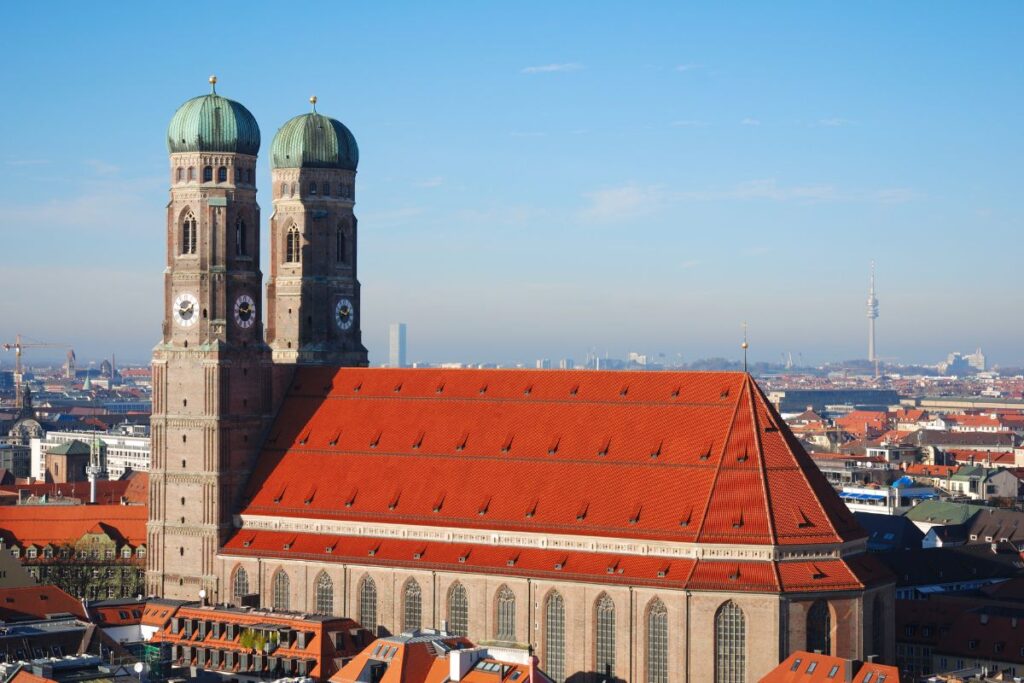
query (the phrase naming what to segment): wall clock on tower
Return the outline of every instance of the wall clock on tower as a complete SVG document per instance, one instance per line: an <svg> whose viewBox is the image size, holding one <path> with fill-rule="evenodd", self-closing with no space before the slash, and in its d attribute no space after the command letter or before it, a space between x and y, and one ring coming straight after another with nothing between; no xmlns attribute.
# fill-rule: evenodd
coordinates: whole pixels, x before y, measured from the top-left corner
<svg viewBox="0 0 1024 683"><path fill-rule="evenodd" d="M252 297L247 294L242 294L236 300L234 307L234 318L237 325L244 329L248 329L254 324L256 317L256 312L255 303Z"/></svg>
<svg viewBox="0 0 1024 683"><path fill-rule="evenodd" d="M176 298L173 305L173 317L178 324L183 327L191 327L198 319L198 301L194 294L188 293L183 293Z"/></svg>
<svg viewBox="0 0 1024 683"><path fill-rule="evenodd" d="M354 307L350 300L343 298L337 302L335 313L335 317L338 328L343 331L351 328L354 322Z"/></svg>

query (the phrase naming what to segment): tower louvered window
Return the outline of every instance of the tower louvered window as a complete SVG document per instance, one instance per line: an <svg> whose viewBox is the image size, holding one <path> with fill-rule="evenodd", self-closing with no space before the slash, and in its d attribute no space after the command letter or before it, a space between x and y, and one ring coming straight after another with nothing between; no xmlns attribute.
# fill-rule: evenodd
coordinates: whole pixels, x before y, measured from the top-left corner
<svg viewBox="0 0 1024 683"><path fill-rule="evenodd" d="M419 630L422 625L422 594L420 586L415 579L410 578L405 584L404 595L403 632L409 632Z"/></svg>
<svg viewBox="0 0 1024 683"><path fill-rule="evenodd" d="M239 603L242 597L249 594L249 584L247 572L244 568L238 567L235 573L233 585L233 592L235 601Z"/></svg>
<svg viewBox="0 0 1024 683"><path fill-rule="evenodd" d="M515 619L516 605L515 596L511 589L506 586L502 586L499 590L496 597L497 625L497 639L505 641L515 641Z"/></svg>
<svg viewBox="0 0 1024 683"><path fill-rule="evenodd" d="M740 607L731 601L727 601L717 611L715 617L715 683L745 683L745 617Z"/></svg>
<svg viewBox="0 0 1024 683"><path fill-rule="evenodd" d="M278 569L275 573L272 580L273 602L274 609L280 611L286 611L290 609L290 580L287 573L282 569Z"/></svg>
<svg viewBox="0 0 1024 683"><path fill-rule="evenodd" d="M449 591L448 601L449 629L453 634L464 636L468 636L468 616L469 612L468 597L466 590L461 583L456 582Z"/></svg>
<svg viewBox="0 0 1024 683"><path fill-rule="evenodd" d="M202 178L203 182L211 182L213 179L213 170L212 166L205 166L203 169L203 173Z"/></svg>
<svg viewBox="0 0 1024 683"><path fill-rule="evenodd" d="M602 594L597 600L595 608L596 616L595 625L596 635L595 639L596 647L596 655L595 670L600 674L611 677L615 672L615 608L614 603L608 595Z"/></svg>
<svg viewBox="0 0 1024 683"><path fill-rule="evenodd" d="M647 621L647 660L646 667L648 683L668 683L668 614L665 605L656 598L649 607Z"/></svg>
<svg viewBox="0 0 1024 683"><path fill-rule="evenodd" d="M236 255L242 256L247 254L247 238L245 221L240 217L236 220L235 227L235 239Z"/></svg>
<svg viewBox="0 0 1024 683"><path fill-rule="evenodd" d="M343 224L339 224L337 229L336 238L336 261L340 263L346 262L346 241Z"/></svg>
<svg viewBox="0 0 1024 683"><path fill-rule="evenodd" d="M195 254L197 250L197 221L195 216L190 210L184 217L182 222L181 251L182 254Z"/></svg>
<svg viewBox="0 0 1024 683"><path fill-rule="evenodd" d="M377 630L377 589L374 581L370 576L365 576L362 581L359 588L359 620L363 626L375 633Z"/></svg>
<svg viewBox="0 0 1024 683"><path fill-rule="evenodd" d="M288 263L298 263L300 259L301 250L299 229L295 226L293 226L288 229L286 236L286 256L285 261Z"/></svg>
<svg viewBox="0 0 1024 683"><path fill-rule="evenodd" d="M327 615L333 614L334 610L334 601L333 582L325 572L321 572L317 577L315 599L316 603L315 608L316 613Z"/></svg>
<svg viewBox="0 0 1024 683"><path fill-rule="evenodd" d="M808 652L819 652L826 655L831 655L831 618L828 603L820 600L814 602L808 612L806 627Z"/></svg>
<svg viewBox="0 0 1024 683"><path fill-rule="evenodd" d="M563 597L557 592L551 592L545 607L544 662L544 670L555 683L562 683L565 678L565 613Z"/></svg>

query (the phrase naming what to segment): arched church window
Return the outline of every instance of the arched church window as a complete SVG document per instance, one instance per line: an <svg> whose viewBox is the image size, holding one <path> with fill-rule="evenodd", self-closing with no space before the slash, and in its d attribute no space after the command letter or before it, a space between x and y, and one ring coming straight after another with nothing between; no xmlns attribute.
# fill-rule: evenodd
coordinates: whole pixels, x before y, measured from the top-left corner
<svg viewBox="0 0 1024 683"><path fill-rule="evenodd" d="M449 630L456 635L464 636L468 635L468 613L469 615L468 595L464 586L457 581L450 589L448 596Z"/></svg>
<svg viewBox="0 0 1024 683"><path fill-rule="evenodd" d="M226 166L219 166L217 173L217 182L227 182L228 172Z"/></svg>
<svg viewBox="0 0 1024 683"><path fill-rule="evenodd" d="M213 180L213 170L212 166L205 166L203 169L203 182L209 182Z"/></svg>
<svg viewBox="0 0 1024 683"><path fill-rule="evenodd" d="M655 598L648 609L647 622L647 655L646 670L648 683L668 683L668 616L667 609L660 599Z"/></svg>
<svg viewBox="0 0 1024 683"><path fill-rule="evenodd" d="M178 182L182 182L184 178L184 168L182 167L177 167L176 172L176 181Z"/></svg>
<svg viewBox="0 0 1024 683"><path fill-rule="evenodd" d="M714 621L715 635L715 683L745 683L745 617L740 607L730 600L723 604L716 612Z"/></svg>
<svg viewBox="0 0 1024 683"><path fill-rule="evenodd" d="M364 576L359 586L359 621L365 627L376 633L377 629L377 592L374 580L369 576Z"/></svg>
<svg viewBox="0 0 1024 683"><path fill-rule="evenodd" d="M807 614L806 632L807 636L807 651L812 652L818 651L826 655L831 655L831 615L827 601L818 600L813 603Z"/></svg>
<svg viewBox="0 0 1024 683"><path fill-rule="evenodd" d="M545 626L544 639L544 670L555 683L563 683L565 676L565 617L564 600L557 591L553 591L549 596L546 603L544 621Z"/></svg>
<svg viewBox="0 0 1024 683"><path fill-rule="evenodd" d="M515 615L516 605L515 596L511 589L503 585L498 591L496 598L497 628L496 636L498 640L509 641L515 641Z"/></svg>
<svg viewBox="0 0 1024 683"><path fill-rule="evenodd" d="M882 660L885 656L886 625L883 601L881 595L876 595L873 601L872 618L872 638L873 654Z"/></svg>
<svg viewBox="0 0 1024 683"><path fill-rule="evenodd" d="M402 628L403 632L409 632L419 630L422 624L422 592L419 584L414 578L409 578L406 582L404 588L404 606Z"/></svg>
<svg viewBox="0 0 1024 683"><path fill-rule="evenodd" d="M336 238L336 261L339 263L343 263L347 262L345 228L344 224L339 224L337 229Z"/></svg>
<svg viewBox="0 0 1024 683"><path fill-rule="evenodd" d="M315 611L319 614L329 615L333 613L334 609L334 603L333 582L326 572L321 571L316 580L315 605Z"/></svg>
<svg viewBox="0 0 1024 683"><path fill-rule="evenodd" d="M297 226L291 226L286 233L286 248L285 261L288 263L299 263L301 254L300 234Z"/></svg>
<svg viewBox="0 0 1024 683"><path fill-rule="evenodd" d="M240 602L242 597L249 594L250 591L248 577L246 570L242 567L238 567L236 570L233 583L233 595L236 602Z"/></svg>
<svg viewBox="0 0 1024 683"><path fill-rule="evenodd" d="M197 250L197 221L195 216L190 210L185 215L182 221L181 240L181 254L195 254Z"/></svg>
<svg viewBox="0 0 1024 683"><path fill-rule="evenodd" d="M288 574L282 569L278 569L273 576L272 585L272 603L275 610L282 611L286 611L290 609L290 580Z"/></svg>
<svg viewBox="0 0 1024 683"><path fill-rule="evenodd" d="M611 598L606 594L602 594L596 602L595 607L596 618L595 623L595 641L596 645L595 656L595 671L599 674L609 677L615 676L615 606Z"/></svg>
<svg viewBox="0 0 1024 683"><path fill-rule="evenodd" d="M247 254L247 243L246 226L244 220L240 217L236 220L235 227L235 237L236 255L242 256Z"/></svg>
<svg viewBox="0 0 1024 683"><path fill-rule="evenodd" d="M187 173L187 178L190 182L195 180L195 168L193 167L189 167Z"/></svg>

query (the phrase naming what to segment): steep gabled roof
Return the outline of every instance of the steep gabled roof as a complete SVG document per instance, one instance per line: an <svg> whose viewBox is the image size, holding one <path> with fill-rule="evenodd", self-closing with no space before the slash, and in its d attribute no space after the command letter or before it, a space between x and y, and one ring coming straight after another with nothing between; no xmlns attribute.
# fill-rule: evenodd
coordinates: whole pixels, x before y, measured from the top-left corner
<svg viewBox="0 0 1024 683"><path fill-rule="evenodd" d="M84 534L92 532L114 534L124 539L133 546L146 544L147 506L108 505L98 504L94 505L21 505L0 507L0 533L7 537L13 537L23 546L32 545L42 547L48 544L56 545L77 542Z"/></svg>
<svg viewBox="0 0 1024 683"><path fill-rule="evenodd" d="M242 513L249 514L710 543L777 545L834 543L864 537L861 529L751 378L744 373L300 368L264 446Z"/></svg>

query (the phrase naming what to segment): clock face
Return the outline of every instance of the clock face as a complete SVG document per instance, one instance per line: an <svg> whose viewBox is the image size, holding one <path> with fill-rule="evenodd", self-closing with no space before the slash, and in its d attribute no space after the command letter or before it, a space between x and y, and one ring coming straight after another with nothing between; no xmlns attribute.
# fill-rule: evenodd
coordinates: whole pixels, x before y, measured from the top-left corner
<svg viewBox="0 0 1024 683"><path fill-rule="evenodd" d="M198 301L194 294L188 293L183 293L176 298L173 305L173 316L176 322L183 327L189 327L196 323L198 319Z"/></svg>
<svg viewBox="0 0 1024 683"><path fill-rule="evenodd" d="M354 323L355 315L354 307L351 301L345 298L341 298L337 303L335 311L335 318L339 329L344 330L350 329Z"/></svg>
<svg viewBox="0 0 1024 683"><path fill-rule="evenodd" d="M244 329L252 327L256 319L256 310L255 303L251 296L244 294L238 297L234 305L234 318L238 326Z"/></svg>

